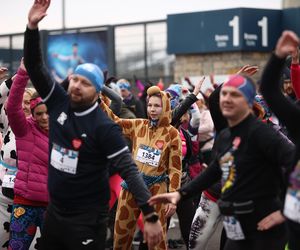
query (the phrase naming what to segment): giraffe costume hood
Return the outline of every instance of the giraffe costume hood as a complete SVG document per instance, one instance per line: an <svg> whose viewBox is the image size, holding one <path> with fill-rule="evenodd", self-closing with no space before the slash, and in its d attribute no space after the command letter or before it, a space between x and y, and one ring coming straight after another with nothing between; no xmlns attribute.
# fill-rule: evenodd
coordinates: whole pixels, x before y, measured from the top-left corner
<svg viewBox="0 0 300 250"><path fill-rule="evenodd" d="M158 86L153 86L149 88L148 88L147 92L148 98L147 96L147 101L151 96L155 95L159 95L161 97L162 101L162 112L158 122L157 127L162 126L169 126L171 122L171 115L170 94L167 92L161 91Z"/></svg>
<svg viewBox="0 0 300 250"><path fill-rule="evenodd" d="M154 86L147 89L148 98L154 95L161 97L162 103L162 112L155 127L153 126L150 119L121 119L115 115L102 101L100 105L103 111L121 127L123 132L124 136L132 140L132 156L137 166L139 171L143 175L144 180L152 195L175 191L180 188L180 184L182 172L182 146L179 131L170 124L171 120L171 114L170 95ZM133 236L135 231L136 221L139 216L140 211L130 191L125 188L121 191L119 199L115 224L114 249L126 250L131 248ZM159 218L164 230L163 240L158 245L155 249L167 249L166 224L165 212L163 203L155 206L155 209L159 216ZM169 182L163 177L168 176Z"/></svg>

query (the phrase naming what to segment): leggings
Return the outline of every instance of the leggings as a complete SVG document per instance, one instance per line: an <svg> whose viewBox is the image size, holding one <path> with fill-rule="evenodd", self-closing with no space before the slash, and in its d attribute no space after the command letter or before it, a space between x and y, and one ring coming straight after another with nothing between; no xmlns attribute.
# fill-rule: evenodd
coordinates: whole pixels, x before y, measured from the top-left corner
<svg viewBox="0 0 300 250"><path fill-rule="evenodd" d="M28 250L34 238L36 231L37 227L43 228L44 218L46 207L37 207L25 205L15 204L13 206L13 213L11 217L10 231L9 250Z"/></svg>
<svg viewBox="0 0 300 250"><path fill-rule="evenodd" d="M196 208L193 202L193 198L188 199L183 201L181 199L177 205L177 207L176 212L178 217L180 230L181 232L182 237L187 247L188 247L189 240L189 236L192 223Z"/></svg>
<svg viewBox="0 0 300 250"><path fill-rule="evenodd" d="M211 237L215 231L219 223L221 223L222 219L218 206L215 202L207 198L203 192L202 194L198 209L197 209L192 223L189 240L189 249L203 250L207 249L208 242Z"/></svg>

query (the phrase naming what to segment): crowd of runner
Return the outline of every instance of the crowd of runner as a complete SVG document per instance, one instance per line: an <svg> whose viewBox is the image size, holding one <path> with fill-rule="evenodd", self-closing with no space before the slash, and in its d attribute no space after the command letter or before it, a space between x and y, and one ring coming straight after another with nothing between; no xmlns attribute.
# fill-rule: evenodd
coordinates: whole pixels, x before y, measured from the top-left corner
<svg viewBox="0 0 300 250"><path fill-rule="evenodd" d="M201 88L205 78L193 84L187 87L179 83L171 83L165 88L160 84L138 82L139 96L135 97L132 84L121 76L109 78L96 64L83 62L62 82L54 81L43 60L38 24L45 16L51 0L35 0L28 14L28 21L24 37L24 56L15 75L10 77L6 68L0 66L0 150L0 249L27 250L33 244L37 250L68 250L132 249L133 240L139 240L139 249L172 249L183 243L187 249L208 250L208 242L219 226L223 228L220 238L220 250L300 250L300 134L300 109L299 105L300 91L299 38L293 31L283 32L263 71L261 79L257 85L251 78L259 69L255 66L246 65L223 82L203 93ZM175 213L178 217L182 240L172 241L167 236L170 220ZM34 88L29 88L29 79ZM41 233L36 237L38 227Z"/></svg>

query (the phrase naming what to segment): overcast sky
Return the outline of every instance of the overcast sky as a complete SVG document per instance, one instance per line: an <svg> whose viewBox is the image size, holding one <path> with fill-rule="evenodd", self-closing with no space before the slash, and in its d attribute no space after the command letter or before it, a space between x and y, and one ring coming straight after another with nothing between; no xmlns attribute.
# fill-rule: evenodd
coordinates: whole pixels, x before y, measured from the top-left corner
<svg viewBox="0 0 300 250"><path fill-rule="evenodd" d="M127 23L153 20L166 19L168 14L192 12L220 9L242 7L256 8L281 9L281 0L110 0L106 1L100 0L65 0L66 12L66 28L92 26ZM34 0L1 0L0 29L0 34L23 32L27 21L27 13ZM48 15L42 22L41 29L60 29L62 26L62 0L53 0L48 11Z"/></svg>

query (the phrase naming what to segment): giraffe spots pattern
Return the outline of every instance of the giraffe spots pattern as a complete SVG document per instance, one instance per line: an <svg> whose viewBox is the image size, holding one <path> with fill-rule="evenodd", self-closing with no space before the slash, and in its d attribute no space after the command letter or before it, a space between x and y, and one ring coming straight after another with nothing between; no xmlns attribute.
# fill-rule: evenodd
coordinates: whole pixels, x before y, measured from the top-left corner
<svg viewBox="0 0 300 250"><path fill-rule="evenodd" d="M171 188L175 189L179 186L180 180L180 175L177 173L175 173L172 177L170 181Z"/></svg>
<svg viewBox="0 0 300 250"><path fill-rule="evenodd" d="M137 134L138 137L145 137L146 133L146 127L144 126L141 128L140 128Z"/></svg>
<svg viewBox="0 0 300 250"><path fill-rule="evenodd" d="M127 233L127 230L123 229L121 229L120 222L121 221L116 220L115 225L115 230L117 234L122 235Z"/></svg>
<svg viewBox="0 0 300 250"><path fill-rule="evenodd" d="M176 169L181 171L181 160L179 156L178 155L174 155L173 157L172 155L172 166Z"/></svg>
<svg viewBox="0 0 300 250"><path fill-rule="evenodd" d="M124 206L120 208L120 213L119 220L127 220L129 216L129 212L126 206Z"/></svg>

